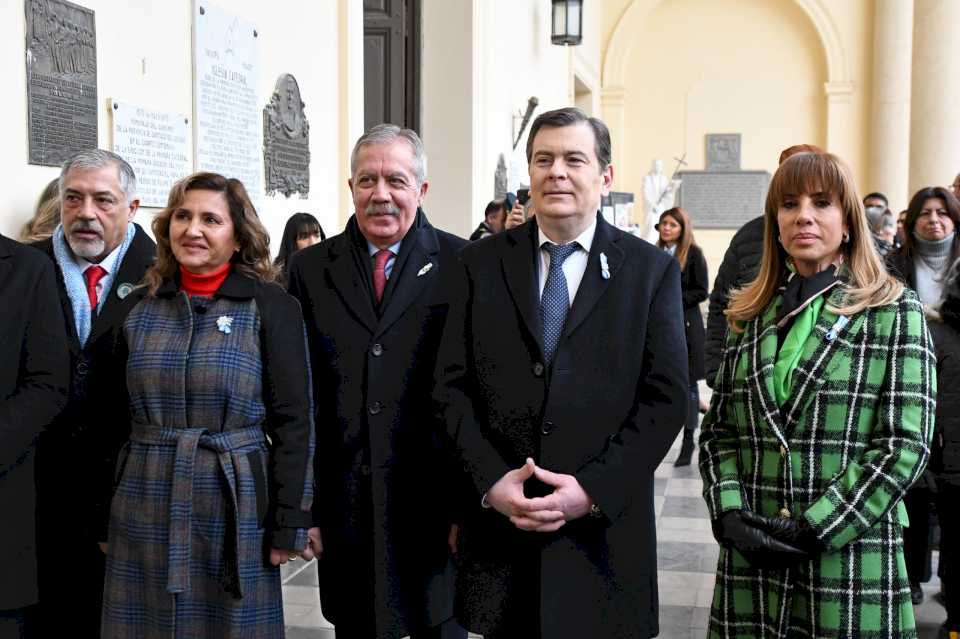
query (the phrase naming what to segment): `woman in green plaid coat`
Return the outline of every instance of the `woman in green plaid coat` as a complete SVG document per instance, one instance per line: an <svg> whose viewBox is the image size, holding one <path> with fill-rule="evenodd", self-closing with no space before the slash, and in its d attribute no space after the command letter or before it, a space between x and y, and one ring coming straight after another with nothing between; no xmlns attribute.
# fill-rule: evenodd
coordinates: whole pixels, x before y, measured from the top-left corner
<svg viewBox="0 0 960 639"><path fill-rule="evenodd" d="M917 636L902 548L903 527L909 524L901 497L926 466L933 429L936 364L922 309L916 295L887 274L875 251L849 170L833 155L802 153L785 161L772 179L765 208L764 254L757 279L733 294L726 314L731 327L700 442L700 466L706 499L721 548L709 630L710 638L908 638Z"/></svg>

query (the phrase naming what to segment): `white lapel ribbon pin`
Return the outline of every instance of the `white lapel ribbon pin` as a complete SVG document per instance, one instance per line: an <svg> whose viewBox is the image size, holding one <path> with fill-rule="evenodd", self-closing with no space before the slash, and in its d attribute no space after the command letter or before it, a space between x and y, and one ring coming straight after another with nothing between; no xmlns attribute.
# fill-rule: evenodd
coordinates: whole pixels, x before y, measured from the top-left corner
<svg viewBox="0 0 960 639"><path fill-rule="evenodd" d="M599 255L601 267L601 275L603 279L608 280L611 276L607 257L605 253L601 252Z"/></svg>
<svg viewBox="0 0 960 639"><path fill-rule="evenodd" d="M117 295L119 299L123 300L134 290L134 286L130 283L124 282L119 285L117 289Z"/></svg>
<svg viewBox="0 0 960 639"><path fill-rule="evenodd" d="M231 327L233 322L233 318L228 316L221 316L216 320L216 324L219 331L225 334L231 334Z"/></svg>
<svg viewBox="0 0 960 639"><path fill-rule="evenodd" d="M417 276L418 277L422 276L429 272L433 267L433 262L429 262L426 264L418 271Z"/></svg>
<svg viewBox="0 0 960 639"><path fill-rule="evenodd" d="M838 318L826 335L824 339L828 342L832 342L836 340L839 334L849 322L849 317L841 315Z"/></svg>

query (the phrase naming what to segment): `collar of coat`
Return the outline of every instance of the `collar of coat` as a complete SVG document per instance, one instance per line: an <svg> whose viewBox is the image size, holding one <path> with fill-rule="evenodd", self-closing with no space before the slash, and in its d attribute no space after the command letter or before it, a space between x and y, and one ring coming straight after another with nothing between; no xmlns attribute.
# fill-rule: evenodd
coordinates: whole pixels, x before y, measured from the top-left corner
<svg viewBox="0 0 960 639"><path fill-rule="evenodd" d="M215 298L226 298L238 300L246 300L251 299L255 296L256 288L256 281L253 277L238 271L234 267L214 295ZM157 290L156 296L168 298L177 295L179 291L179 272L172 278L166 279Z"/></svg>
<svg viewBox="0 0 960 639"><path fill-rule="evenodd" d="M782 299L779 294L762 314L749 323L742 337L740 357L747 357L746 383L767 423L785 446L806 405L815 395L827 378L831 368L843 360L843 353L850 357L851 341L861 331L865 316L862 312L850 317L850 322L843 326L838 325L839 316L828 308L844 306L846 294L844 286L835 286L828 295L825 306L803 346L802 354L794 373L794 384L785 402L779 409L774 394L773 373L778 347L776 318ZM832 339L831 331L838 328Z"/></svg>
<svg viewBox="0 0 960 639"><path fill-rule="evenodd" d="M0 235L0 258L6 258L12 256L12 240L1 234Z"/></svg>
<svg viewBox="0 0 960 639"><path fill-rule="evenodd" d="M543 352L542 330L539 315L540 294L539 289L539 239L537 222L535 216L525 223L497 235L503 275L506 285L523 320L527 338ZM598 302L615 282L625 260L625 251L619 244L626 234L607 222L598 210L596 229L592 245L588 249L589 254L581 285L568 312L561 339L573 333L590 314Z"/></svg>

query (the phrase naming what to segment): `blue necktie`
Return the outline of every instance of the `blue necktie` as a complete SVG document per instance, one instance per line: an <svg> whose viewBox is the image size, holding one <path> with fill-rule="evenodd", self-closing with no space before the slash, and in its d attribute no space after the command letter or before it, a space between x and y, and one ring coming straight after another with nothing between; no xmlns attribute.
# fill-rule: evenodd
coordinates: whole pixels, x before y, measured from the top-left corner
<svg viewBox="0 0 960 639"><path fill-rule="evenodd" d="M579 244L575 242L565 245L558 245L550 243L544 243L542 248L550 254L549 270L540 302L540 315L543 333L544 355L547 364L551 362L558 344L569 307L569 295L566 278L562 268L563 262L579 248Z"/></svg>

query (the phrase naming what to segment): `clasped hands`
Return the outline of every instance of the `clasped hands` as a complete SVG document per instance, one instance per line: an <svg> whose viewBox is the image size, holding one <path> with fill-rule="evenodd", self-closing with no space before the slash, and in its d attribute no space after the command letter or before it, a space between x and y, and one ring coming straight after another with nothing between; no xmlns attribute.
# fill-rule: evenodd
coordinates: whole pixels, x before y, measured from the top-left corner
<svg viewBox="0 0 960 639"><path fill-rule="evenodd" d="M294 550L271 548L270 553L270 563L275 566L283 564L296 558L300 557L307 561L318 558L322 555L323 549L319 527L314 527L307 530L308 541L304 549L300 550Z"/></svg>
<svg viewBox="0 0 960 639"><path fill-rule="evenodd" d="M786 518L766 517L747 510L735 510L723 513L713 524L714 535L719 543L728 548L737 549L753 567L768 569L782 569L794 566L823 552L827 548L803 518L792 519Z"/></svg>
<svg viewBox="0 0 960 639"><path fill-rule="evenodd" d="M557 530L568 521L575 520L588 514L593 502L574 476L551 472L536 465L532 459L528 458L522 467L508 472L492 486L485 496L485 503L506 516L518 529L539 532L552 532ZM543 497L527 498L523 491L524 482L532 477L554 488L553 492Z"/></svg>

